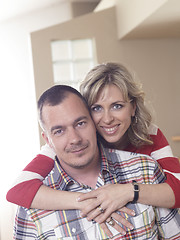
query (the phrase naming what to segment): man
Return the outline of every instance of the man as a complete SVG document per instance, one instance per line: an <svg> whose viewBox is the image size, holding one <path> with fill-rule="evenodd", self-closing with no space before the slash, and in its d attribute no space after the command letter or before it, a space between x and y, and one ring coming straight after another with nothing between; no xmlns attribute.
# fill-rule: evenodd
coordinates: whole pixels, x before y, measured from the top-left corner
<svg viewBox="0 0 180 240"><path fill-rule="evenodd" d="M96 134L96 130L85 102L80 94L74 88L59 85L51 88L44 92L38 101L38 105L40 124L43 130L43 137L49 146L53 148L57 156L53 170L44 181L44 184L56 189L70 191L87 192L100 186L111 183L127 183L136 180L145 183L158 183L163 181L165 177L157 163L151 159L145 156L141 156L127 152L105 149L97 144ZM79 210L47 211L35 209L26 209L19 206L16 218L15 225L14 239L81 239L79 240L109 239L99 224L94 221L89 221L85 218L81 218ZM125 229L126 233L123 237L118 230L118 217L120 213L112 216L114 219L110 218L107 224L112 234L112 239L176 239L180 238L180 214L176 208L172 210L157 208L141 204L135 204L129 203L128 207L132 209L136 212L136 216L127 218L133 225L135 229Z"/></svg>

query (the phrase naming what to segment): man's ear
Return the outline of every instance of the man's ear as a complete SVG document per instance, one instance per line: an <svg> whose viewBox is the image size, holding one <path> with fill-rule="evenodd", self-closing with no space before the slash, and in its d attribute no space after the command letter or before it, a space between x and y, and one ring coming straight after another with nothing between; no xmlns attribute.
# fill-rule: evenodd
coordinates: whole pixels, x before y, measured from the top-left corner
<svg viewBox="0 0 180 240"><path fill-rule="evenodd" d="M44 131L41 133L41 134L46 143L52 148L52 144L50 142L48 137Z"/></svg>

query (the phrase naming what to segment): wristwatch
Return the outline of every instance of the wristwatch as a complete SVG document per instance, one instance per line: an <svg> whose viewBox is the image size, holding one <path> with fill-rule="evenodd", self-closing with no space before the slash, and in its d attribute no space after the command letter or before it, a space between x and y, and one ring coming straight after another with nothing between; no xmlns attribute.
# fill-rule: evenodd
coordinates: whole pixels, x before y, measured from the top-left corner
<svg viewBox="0 0 180 240"><path fill-rule="evenodd" d="M139 187L138 183L134 180L133 179L132 183L134 187L134 197L132 201L130 202L132 203L136 203L139 197Z"/></svg>

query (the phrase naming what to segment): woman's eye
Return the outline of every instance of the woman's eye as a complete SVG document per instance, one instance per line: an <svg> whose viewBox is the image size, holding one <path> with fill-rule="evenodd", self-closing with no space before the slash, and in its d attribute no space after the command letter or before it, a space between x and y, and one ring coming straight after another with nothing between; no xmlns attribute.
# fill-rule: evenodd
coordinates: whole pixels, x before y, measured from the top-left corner
<svg viewBox="0 0 180 240"><path fill-rule="evenodd" d="M97 105L98 106L93 106L91 107L91 111L96 112L98 112L102 110L102 107Z"/></svg>
<svg viewBox="0 0 180 240"><path fill-rule="evenodd" d="M115 109L120 109L124 106L121 104L115 104L113 107L113 109L117 110Z"/></svg>

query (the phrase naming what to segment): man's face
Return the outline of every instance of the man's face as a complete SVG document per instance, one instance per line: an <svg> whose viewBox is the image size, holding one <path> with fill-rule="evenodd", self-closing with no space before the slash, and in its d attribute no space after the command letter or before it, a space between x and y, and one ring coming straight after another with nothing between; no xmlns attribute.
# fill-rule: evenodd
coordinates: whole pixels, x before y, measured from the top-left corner
<svg viewBox="0 0 180 240"><path fill-rule="evenodd" d="M63 101L63 102L56 106L51 106L45 105L42 110L42 114L43 118L45 131L44 130L43 136L46 141L54 150L57 156L60 161L63 168L68 172L68 170L72 171L74 169L81 169L92 164L97 161L98 155L98 151L96 135L96 130L94 124L88 111L84 104L80 98L74 94L70 93Z"/></svg>

